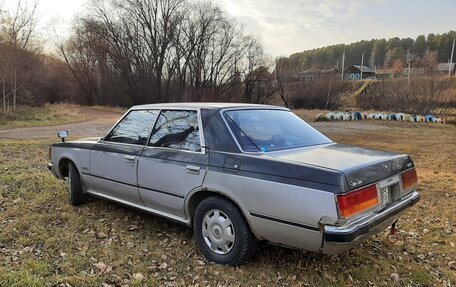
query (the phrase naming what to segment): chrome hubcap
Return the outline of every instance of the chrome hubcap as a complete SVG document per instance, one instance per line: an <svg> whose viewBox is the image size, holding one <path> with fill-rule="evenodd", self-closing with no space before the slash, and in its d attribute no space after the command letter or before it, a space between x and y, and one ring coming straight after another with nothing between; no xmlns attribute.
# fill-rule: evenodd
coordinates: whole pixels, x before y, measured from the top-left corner
<svg viewBox="0 0 456 287"><path fill-rule="evenodd" d="M203 237L208 247L213 251L218 254L224 255L230 252L234 246L235 240L235 234L234 227L230 219L226 214L219 210L214 209L207 212L204 217L202 224L202 229Z"/></svg>

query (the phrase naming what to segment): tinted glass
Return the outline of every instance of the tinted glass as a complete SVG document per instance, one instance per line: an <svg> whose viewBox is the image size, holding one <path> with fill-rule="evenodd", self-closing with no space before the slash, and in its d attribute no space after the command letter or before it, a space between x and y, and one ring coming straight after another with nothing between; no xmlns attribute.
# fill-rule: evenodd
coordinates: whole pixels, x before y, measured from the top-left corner
<svg viewBox="0 0 456 287"><path fill-rule="evenodd" d="M201 151L197 111L162 111L159 117L150 140L150 145L154 146L174 148L193 151Z"/></svg>
<svg viewBox="0 0 456 287"><path fill-rule="evenodd" d="M263 151L263 152L301 147L329 143L332 141L326 137L290 111L280 110L237 110L235 111L228 111L224 113L226 119L229 124L232 131L245 151Z"/></svg>
<svg viewBox="0 0 456 287"><path fill-rule="evenodd" d="M137 111L132 111L120 121L117 125L104 140L106 141L132 144L145 145L149 136L151 130L157 118L159 111L157 110L139 110Z"/></svg>

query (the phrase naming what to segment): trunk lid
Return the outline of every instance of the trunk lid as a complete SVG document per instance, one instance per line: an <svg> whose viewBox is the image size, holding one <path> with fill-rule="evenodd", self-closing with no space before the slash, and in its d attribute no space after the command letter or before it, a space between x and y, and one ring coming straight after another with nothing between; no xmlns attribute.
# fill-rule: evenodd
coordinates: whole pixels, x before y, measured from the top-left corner
<svg viewBox="0 0 456 287"><path fill-rule="evenodd" d="M354 189L383 179L399 173L414 166L413 162L407 155L356 147L334 143L322 145L272 152L267 154L272 157L308 165L312 165L340 171L345 174L349 188Z"/></svg>

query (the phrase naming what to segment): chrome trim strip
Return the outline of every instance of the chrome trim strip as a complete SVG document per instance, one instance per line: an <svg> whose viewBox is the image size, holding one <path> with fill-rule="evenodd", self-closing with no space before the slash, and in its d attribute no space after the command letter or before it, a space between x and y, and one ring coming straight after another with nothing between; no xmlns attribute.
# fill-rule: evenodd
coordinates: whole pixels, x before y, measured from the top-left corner
<svg viewBox="0 0 456 287"><path fill-rule="evenodd" d="M184 199L184 196L166 191L154 189L149 188L138 185L131 184L108 178L101 176L83 172L81 172L82 174L105 180L121 184L129 186L143 189L155 192L160 193L171 196L179 198Z"/></svg>
<svg viewBox="0 0 456 287"><path fill-rule="evenodd" d="M106 199L126 205L155 215L161 216L174 221L185 224L189 226L190 226L190 220L186 219L164 212L144 206L135 204L124 200L118 199L118 198L103 194L97 193L96 191L92 190L87 190L87 194L88 193L94 196Z"/></svg>
<svg viewBox="0 0 456 287"><path fill-rule="evenodd" d="M265 215L256 213L249 211L249 212L251 216L267 220L276 222L293 226L305 229L307 229L315 231L319 231L321 230L317 227L307 225L289 221L277 218L272 217Z"/></svg>

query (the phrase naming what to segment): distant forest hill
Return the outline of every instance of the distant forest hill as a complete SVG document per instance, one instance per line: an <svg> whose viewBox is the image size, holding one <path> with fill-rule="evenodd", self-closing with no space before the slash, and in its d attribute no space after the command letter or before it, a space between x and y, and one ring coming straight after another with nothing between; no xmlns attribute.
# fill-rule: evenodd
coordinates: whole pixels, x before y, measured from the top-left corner
<svg viewBox="0 0 456 287"><path fill-rule="evenodd" d="M404 66L407 61L407 54L413 58L411 59L423 58L427 50L437 54L437 61L447 63L450 58L453 40L456 36L456 31L450 31L443 34L430 34L426 36L420 35L416 39L408 38L400 38L396 37L388 39L373 39L369 41L365 40L349 44L339 44L305 51L292 54L287 58L280 59L280 61L287 61L288 67L292 68L293 71L298 72L310 69L319 68L323 69L332 68L337 68L340 70L342 66L342 56L345 49L345 67L352 65L360 65L361 61L362 53L364 53L364 65L378 69L391 67L400 60Z"/></svg>

